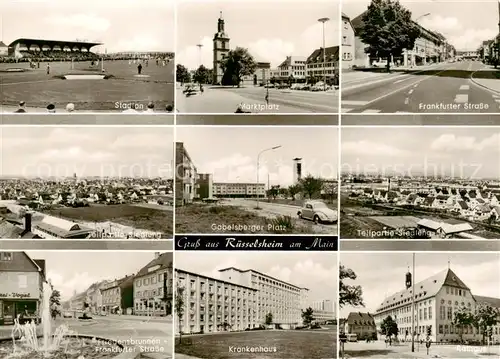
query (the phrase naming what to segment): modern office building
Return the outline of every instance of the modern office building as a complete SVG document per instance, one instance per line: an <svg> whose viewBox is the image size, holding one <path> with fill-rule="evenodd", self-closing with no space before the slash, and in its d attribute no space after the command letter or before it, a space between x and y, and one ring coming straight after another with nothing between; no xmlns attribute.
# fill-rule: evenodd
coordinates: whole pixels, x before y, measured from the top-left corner
<svg viewBox="0 0 500 359"><path fill-rule="evenodd" d="M0 252L0 325L14 325L14 320L20 314L27 311L29 315L38 316L40 315L39 309L41 304L43 283L46 281L45 264L45 260L34 260L28 256L26 252Z"/></svg>
<svg viewBox="0 0 500 359"><path fill-rule="evenodd" d="M198 178L197 169L190 157L182 142L176 142L175 161L175 174L176 178L175 185L175 199L176 206L180 206L191 203L197 196L197 180Z"/></svg>
<svg viewBox="0 0 500 359"><path fill-rule="evenodd" d="M278 66L279 74L278 80L283 81L288 81L292 80L294 82L305 82L306 78L306 63L307 59L305 57L295 56L287 56L285 60Z"/></svg>
<svg viewBox="0 0 500 359"><path fill-rule="evenodd" d="M176 269L177 285L184 289L184 313L180 326L184 333L211 332L244 330L266 325L266 317L272 314L272 325L277 328L289 329L302 324L301 310L306 308L308 289L299 287L253 270L242 270L232 267L220 270L220 279L213 278L179 269ZM175 330L179 330L178 322Z"/></svg>
<svg viewBox="0 0 500 359"><path fill-rule="evenodd" d="M173 257L171 252L161 253L156 252L154 258L136 274L133 283L134 314L138 315L161 316L166 316L171 314L172 310L173 266Z"/></svg>
<svg viewBox="0 0 500 359"><path fill-rule="evenodd" d="M219 183L213 183L213 196L220 198L249 198L264 197L266 193L265 184L261 183L223 183L217 182Z"/></svg>
<svg viewBox="0 0 500 359"><path fill-rule="evenodd" d="M213 191L214 187L213 180L213 175L211 174L198 174L197 185L198 193L198 197L201 199L213 198L214 194Z"/></svg>
<svg viewBox="0 0 500 359"><path fill-rule="evenodd" d="M334 321L336 318L336 309L334 301L330 300L322 300L318 301L311 302L311 307L313 310L313 317L315 322L322 323L330 321Z"/></svg>
<svg viewBox="0 0 500 359"><path fill-rule="evenodd" d="M460 328L453 324L454 313L461 308L466 308L473 312L478 304L486 303L500 309L500 299L474 296L468 287L454 272L450 268L414 284L415 292L414 321L416 338L426 339L428 327L431 331L431 339L435 342L452 342L460 339L460 330L464 340L481 340L481 335L473 326ZM378 333L381 334L381 322L390 315L397 322L401 339L411 337L412 329L412 287L393 294L385 299L373 315ZM496 325L493 330L493 341L500 341L499 325Z"/></svg>

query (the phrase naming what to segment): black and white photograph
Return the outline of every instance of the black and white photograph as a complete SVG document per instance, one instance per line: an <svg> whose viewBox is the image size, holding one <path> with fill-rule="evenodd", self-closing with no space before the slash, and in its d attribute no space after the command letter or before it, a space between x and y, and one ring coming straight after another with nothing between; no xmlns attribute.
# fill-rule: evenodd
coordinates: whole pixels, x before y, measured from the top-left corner
<svg viewBox="0 0 500 359"><path fill-rule="evenodd" d="M457 1L445 0L399 0L345 0L342 4L342 91L341 108L343 113L496 113L500 111L500 85L498 68L499 60L500 2L496 0Z"/></svg>
<svg viewBox="0 0 500 359"><path fill-rule="evenodd" d="M150 0L146 3L135 0L120 1L76 0L69 2L61 0L23 1L1 0L2 11L0 15L0 69L1 89L0 110L4 113L93 113L97 112L118 113L168 113L174 111L174 54L175 48L174 0Z"/></svg>
<svg viewBox="0 0 500 359"><path fill-rule="evenodd" d="M300 252L287 253L246 252L232 251L230 256L223 252L176 252L175 275L176 290L174 304L175 357L179 359L204 358L229 358L332 359L337 357L337 254L333 252L326 253Z"/></svg>
<svg viewBox="0 0 500 359"><path fill-rule="evenodd" d="M309 234L338 235L338 129L333 127L176 127L175 177L175 212L176 234Z"/></svg>
<svg viewBox="0 0 500 359"><path fill-rule="evenodd" d="M340 37L339 0L290 1L284 2L279 0L261 1L222 0L218 1L180 1L177 6L176 96L177 110L182 113L339 113L339 43Z"/></svg>
<svg viewBox="0 0 500 359"><path fill-rule="evenodd" d="M68 113L47 115L26 113L20 116L16 114L5 114L0 116L0 125L46 125L77 126L88 125L90 126L99 125L109 126L113 125L126 126L175 126L174 114L157 114L154 116L141 116L140 114L123 116L125 115L118 113L113 114L107 113L102 113L96 114L84 113L77 116ZM338 117L333 118L338 122Z"/></svg>
<svg viewBox="0 0 500 359"><path fill-rule="evenodd" d="M85 358L114 359L172 359L173 329L173 275L172 252L149 252L145 251L131 252L109 251L104 252L66 251L1 251L0 256L0 277L2 285L0 303L0 357L25 359L56 358L80 359Z"/></svg>
<svg viewBox="0 0 500 359"><path fill-rule="evenodd" d="M341 114L341 126L430 126L498 126L500 122L499 116L495 114L488 114L485 113L481 114L394 114Z"/></svg>
<svg viewBox="0 0 500 359"><path fill-rule="evenodd" d="M448 253L444 252L424 253L399 252L385 253L343 253L340 260L339 277L339 318L340 358L395 358L399 359L422 358L463 358L498 357L500 353L500 286L500 253Z"/></svg>
<svg viewBox="0 0 500 359"><path fill-rule="evenodd" d="M0 230L0 238L11 239L41 238L46 239L135 239L152 240L173 238L173 127L140 127L4 127L0 129Z"/></svg>
<svg viewBox="0 0 500 359"><path fill-rule="evenodd" d="M497 128L428 127L396 128L352 128L342 129L341 160L340 237L350 239L455 239L472 240L481 239L500 239L500 134Z"/></svg>

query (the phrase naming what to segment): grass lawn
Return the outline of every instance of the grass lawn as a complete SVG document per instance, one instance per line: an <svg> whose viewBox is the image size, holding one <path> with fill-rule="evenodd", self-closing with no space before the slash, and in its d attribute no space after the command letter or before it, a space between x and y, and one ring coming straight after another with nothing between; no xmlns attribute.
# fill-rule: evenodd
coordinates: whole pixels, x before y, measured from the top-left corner
<svg viewBox="0 0 500 359"><path fill-rule="evenodd" d="M118 205L97 205L88 207L72 208L63 208L50 210L45 213L72 220L79 220L91 222L99 222L110 221L134 228L164 233L170 237L173 232L173 212L124 204Z"/></svg>
<svg viewBox="0 0 500 359"><path fill-rule="evenodd" d="M183 337L183 344L180 344L176 338L175 352L205 359L255 358L262 359L280 358L285 359L327 359L336 357L336 335L335 331L319 331L315 332L297 331L289 330L291 331L258 331L208 335L188 337ZM235 353L229 352L230 347L247 347L259 347L276 348L276 352L260 353Z"/></svg>
<svg viewBox="0 0 500 359"><path fill-rule="evenodd" d="M176 208L176 233L198 233L202 234L219 233L242 233L246 234L261 233L274 233L278 234L301 233L315 233L308 227L311 227L310 223L306 224L298 223L297 219L291 218L292 227L287 227L287 231L273 231L269 229L270 219L258 215L244 210L236 206L226 206L202 204L191 204L185 206ZM226 230L219 228L214 228L215 224L216 226L225 225L246 225L247 229L237 230L230 228Z"/></svg>

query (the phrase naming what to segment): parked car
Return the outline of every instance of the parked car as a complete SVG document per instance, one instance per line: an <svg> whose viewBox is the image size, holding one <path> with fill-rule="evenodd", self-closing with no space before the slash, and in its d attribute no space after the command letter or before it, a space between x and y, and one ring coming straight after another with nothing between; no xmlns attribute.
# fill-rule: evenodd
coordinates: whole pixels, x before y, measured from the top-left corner
<svg viewBox="0 0 500 359"><path fill-rule="evenodd" d="M385 60L379 60L381 61L376 61L372 63L372 66L375 67L387 67L387 61Z"/></svg>
<svg viewBox="0 0 500 359"><path fill-rule="evenodd" d="M69 311L64 311L63 314L63 318L73 318L73 313Z"/></svg>
<svg viewBox="0 0 500 359"><path fill-rule="evenodd" d="M198 86L194 84L186 84L184 89L183 92L186 96L190 96L195 95L197 94L199 90L199 86Z"/></svg>
<svg viewBox="0 0 500 359"><path fill-rule="evenodd" d="M303 206L297 213L298 217L302 219L306 219L314 221L316 223L336 223L338 220L338 212L327 207L325 203L321 201L316 200L314 201L309 201L305 202Z"/></svg>
<svg viewBox="0 0 500 359"><path fill-rule="evenodd" d="M271 83L266 84L264 87L267 88L275 88L275 85Z"/></svg>

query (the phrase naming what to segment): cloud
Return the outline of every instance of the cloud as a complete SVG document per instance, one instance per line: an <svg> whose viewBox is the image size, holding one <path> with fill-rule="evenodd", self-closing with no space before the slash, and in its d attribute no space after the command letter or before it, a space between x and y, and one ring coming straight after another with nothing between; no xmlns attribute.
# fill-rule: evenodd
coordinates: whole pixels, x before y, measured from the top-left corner
<svg viewBox="0 0 500 359"><path fill-rule="evenodd" d="M39 158L42 159L53 162L70 160L74 160L80 162L90 162L104 160L108 160L115 156L111 153L97 151L95 152L88 152L80 147L75 146L62 149L50 149L45 151L40 154Z"/></svg>
<svg viewBox="0 0 500 359"><path fill-rule="evenodd" d="M342 143L342 154L354 155L371 156L399 157L403 157L408 155L411 153L408 151L399 149L395 147L381 143L374 142L362 140L361 141L351 142L346 142Z"/></svg>
<svg viewBox="0 0 500 359"><path fill-rule="evenodd" d="M114 141L111 144L109 148L115 150L119 150L128 149L141 151L141 149L152 148L157 148L164 152L169 146L168 139L164 135L166 134L159 132L161 133L149 133L124 135L119 137ZM170 144L170 149L171 147L173 152L173 144Z"/></svg>
<svg viewBox="0 0 500 359"><path fill-rule="evenodd" d="M276 68L284 61L287 56L296 56L307 57L316 49L323 46L323 28L321 23L317 23L305 29L303 33L293 42L271 37L257 39L249 43L238 43L237 39L230 39L230 48L233 49L239 47L247 48L256 61L263 62L270 62L272 68ZM192 70L200 67L200 61L206 68L213 68L213 41L211 36L206 36L201 38L198 44L202 45L201 49L195 44L185 47L176 54L177 62ZM325 42L326 46L331 46L338 45L339 33L339 24L337 19L332 19L325 24Z"/></svg>
<svg viewBox="0 0 500 359"><path fill-rule="evenodd" d="M108 52L119 51L169 51L173 49L164 48L166 45L162 43L155 38L147 34L135 36L129 39L123 39L117 42L117 44L107 47Z"/></svg>
<svg viewBox="0 0 500 359"><path fill-rule="evenodd" d="M48 278L51 282L55 289L60 291L62 300L69 300L73 296L74 292L80 293L84 291L92 284L99 281L99 279L91 277L87 272L80 273L76 273L71 277L67 277L63 274L56 272L52 271L48 271Z"/></svg>
<svg viewBox="0 0 500 359"><path fill-rule="evenodd" d="M59 27L73 28L77 28L80 30L84 30L89 32L93 32L97 33L106 31L112 26L108 19L92 14L75 14L71 15L52 15L45 20L49 25ZM64 33L64 29L61 29L61 32Z"/></svg>
<svg viewBox="0 0 500 359"><path fill-rule="evenodd" d="M432 150L439 151L451 152L458 151L481 151L491 149L496 150L500 150L500 133L496 133L491 136L482 140L478 141L475 137L469 136L457 136L453 134L444 134L432 142L431 147Z"/></svg>
<svg viewBox="0 0 500 359"><path fill-rule="evenodd" d="M446 32L462 30L463 28L461 22L455 17L444 17L440 15L435 15L437 16L425 17L419 22L424 28L433 29L437 31L442 33Z"/></svg>

